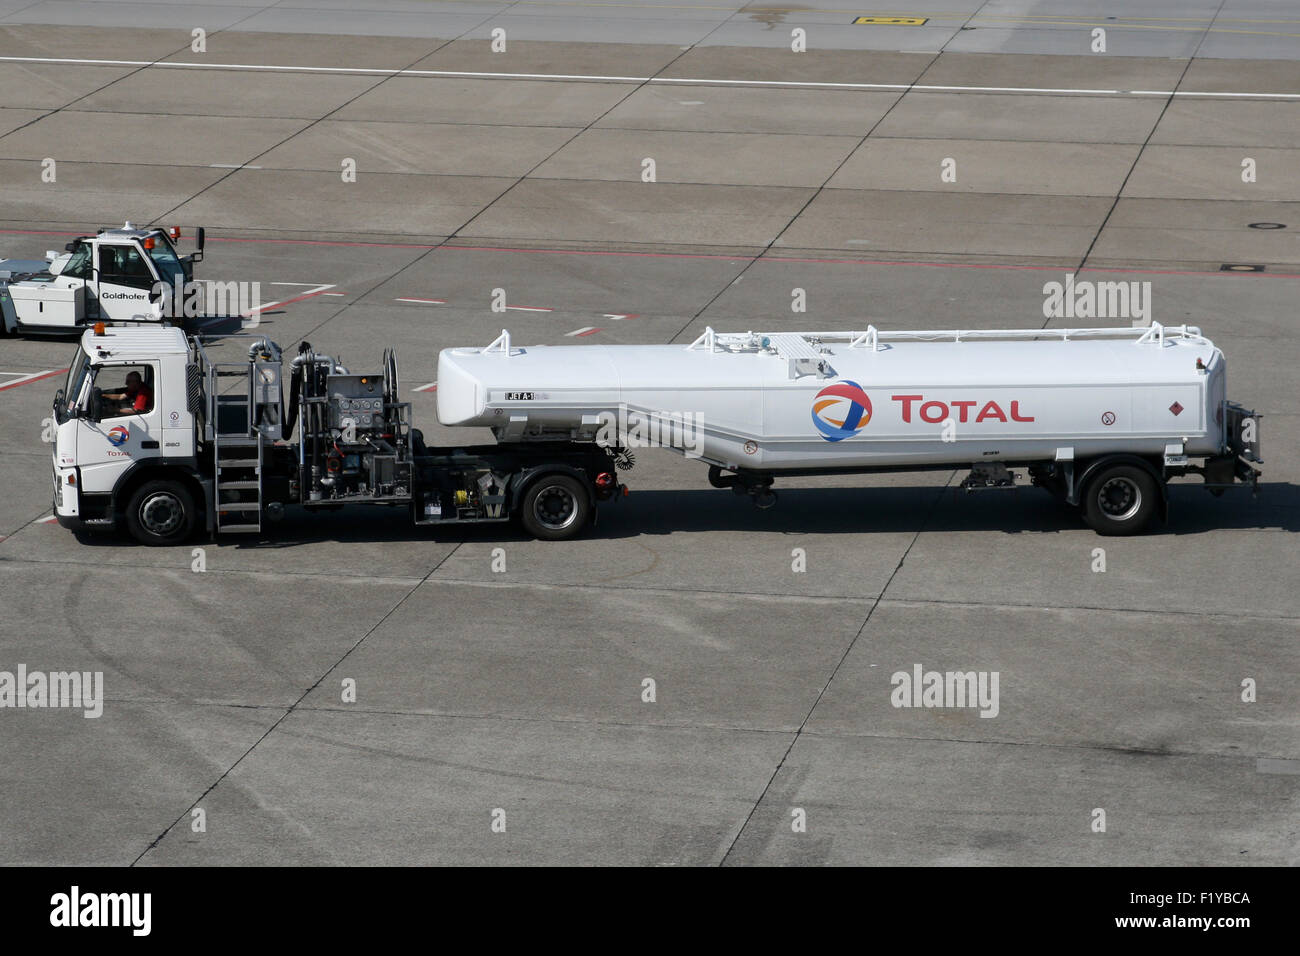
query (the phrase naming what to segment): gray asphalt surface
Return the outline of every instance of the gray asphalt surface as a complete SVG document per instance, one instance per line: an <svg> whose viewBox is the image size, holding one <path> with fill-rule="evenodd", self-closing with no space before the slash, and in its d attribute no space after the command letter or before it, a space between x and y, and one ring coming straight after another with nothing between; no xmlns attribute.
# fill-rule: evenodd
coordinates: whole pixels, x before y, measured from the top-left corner
<svg viewBox="0 0 1300 956"><path fill-rule="evenodd" d="M259 329L289 348L304 337L360 371L395 345L416 418L431 443L488 439L436 425L433 383L439 348L486 344L505 326L521 342L687 342L704 329L1043 327L1043 284L1065 276L1150 282L1156 322L1199 325L1230 357L1229 396L1265 414L1262 494L1173 488L1171 523L1142 538L1101 539L1035 489L958 497L959 473L788 480L771 512L708 486L700 465L647 449L627 478L633 489L582 540L554 545L502 528L435 536L387 513L352 509L315 521L293 513L264 537L146 550L113 535L79 540L49 521L49 449L40 438L56 379L20 379L65 368L73 345L51 338L0 340L0 669L104 671L105 713L0 709L0 863L1296 864L1298 856L1300 353L1294 316L1300 284L1300 16L1274 3L947 3L918 26L850 26L872 10L716 3L376 3L362 16L337 3L0 3L0 255L30 258L82 231L130 220L210 229L202 278L257 281L277 300ZM894 708L890 675L914 667L1000 673L999 711ZM526 311L491 312L493 288ZM808 313L790 313L793 288L807 290ZM506 52L489 51L492 28L507 29ZM207 53L191 50L191 28L207 29ZM803 26L809 50L792 53L790 30ZM192 547L206 548L206 573L191 572ZM40 181L44 158L57 159L57 183ZM1107 53L1089 51L1096 27L1107 29ZM657 183L640 181L644 158L656 160ZM1242 182L1242 158L1256 160L1257 181Z"/></svg>

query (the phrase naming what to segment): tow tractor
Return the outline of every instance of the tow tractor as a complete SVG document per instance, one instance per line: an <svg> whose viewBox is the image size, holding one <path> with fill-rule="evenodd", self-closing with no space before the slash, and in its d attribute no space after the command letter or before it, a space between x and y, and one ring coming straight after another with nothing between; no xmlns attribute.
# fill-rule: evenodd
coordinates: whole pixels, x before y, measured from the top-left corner
<svg viewBox="0 0 1300 956"><path fill-rule="evenodd" d="M76 531L123 526L144 545L170 545L184 541L200 528L212 536L257 535L294 505L313 515L355 503L401 509L420 527L519 520L536 537L553 541L573 537L594 521L597 503L627 493L616 472L632 463L626 451L568 440L430 448L411 424L411 404L400 400L396 355L386 349L380 370L357 374L304 341L290 357L268 338L224 336L222 346L247 344L247 354L236 361L217 361L217 344L174 327L110 326L101 322L85 332L54 404L53 497L58 523Z"/></svg>
<svg viewBox="0 0 1300 956"><path fill-rule="evenodd" d="M50 250L44 260L0 259L0 335L30 332L44 334L79 331L100 321L107 324L140 323L161 324L168 321L163 289L178 289L193 281L193 265L204 257L205 229L197 229L195 251L182 257L174 245L182 236L179 227L137 229L129 220L120 228L99 230L95 236L81 236L67 243L63 254Z"/></svg>

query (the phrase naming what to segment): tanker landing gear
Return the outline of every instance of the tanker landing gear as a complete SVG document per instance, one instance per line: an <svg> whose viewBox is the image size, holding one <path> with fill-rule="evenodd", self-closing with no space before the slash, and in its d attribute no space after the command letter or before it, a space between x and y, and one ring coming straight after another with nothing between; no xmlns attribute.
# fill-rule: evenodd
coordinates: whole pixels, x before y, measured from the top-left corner
<svg viewBox="0 0 1300 956"><path fill-rule="evenodd" d="M729 488L737 495L749 495L756 506L764 510L769 509L777 503L777 494L771 487L774 480L772 476L743 473L724 475L718 466L709 466L709 481L712 486L718 488Z"/></svg>

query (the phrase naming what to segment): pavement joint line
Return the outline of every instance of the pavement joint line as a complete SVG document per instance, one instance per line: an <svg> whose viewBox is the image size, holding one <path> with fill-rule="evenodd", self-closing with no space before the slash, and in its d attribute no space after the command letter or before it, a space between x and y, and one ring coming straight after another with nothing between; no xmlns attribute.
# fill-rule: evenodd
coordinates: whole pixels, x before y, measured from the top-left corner
<svg viewBox="0 0 1300 956"><path fill-rule="evenodd" d="M904 549L889 577L871 605L862 623L845 648L790 741L758 798L754 803L719 862L719 866L724 866L780 773L794 747L798 742L821 701L869 624L876 610L884 599L887 590L903 567L908 556L938 507L941 500L956 475L955 470L949 476L944 486L938 489L921 523Z"/></svg>
<svg viewBox="0 0 1300 956"><path fill-rule="evenodd" d="M742 733L771 736L792 734L793 728L753 726L727 723L700 723L697 718L679 722L638 722L595 717L441 711L302 705L296 710L318 714L337 714L457 721L479 721L496 720L523 723L615 727L652 731L702 730L711 732ZM1066 743L1036 740L978 739L956 736L876 733L847 730L804 730L803 736L822 739L866 739L890 742L969 744L996 747L1019 747L1069 751L1098 751L1140 756L1224 759L1231 760L1275 760L1296 763L1292 756L1181 749L1155 750L1145 747L1126 747L1117 745ZM234 710L275 711L285 709L285 704L265 704L224 701L199 701L183 698L137 697L106 697L105 703L133 705L165 705Z"/></svg>
<svg viewBox="0 0 1300 956"><path fill-rule="evenodd" d="M313 245L350 248L389 248L434 251L651 258L677 258L721 261L738 263L752 260L761 263L802 263L862 266L891 266L1057 272L1074 268L1074 260L1062 257L1060 263L1048 265L1013 262L965 262L907 259L868 259L841 257L801 257L781 254L812 247L779 246L749 254L666 252L607 249L459 245L428 242L407 242L314 240L285 235L273 237L209 237L209 242ZM1182 275L1249 281L1300 278L1300 273L1269 272L1248 274L1227 272L1219 270L1156 269L1085 265L1080 271L1121 274ZM84 232L18 229L0 229L0 234L60 236L81 236ZM877 254L917 255L911 250L881 249ZM1238 202L1238 200L1203 200L1207 202ZM674 243L658 242L650 245L670 246ZM995 193L980 193L985 196L1012 195ZM1291 265L1285 261L1269 265ZM701 244L684 244L697 249Z"/></svg>
<svg viewBox="0 0 1300 956"><path fill-rule="evenodd" d="M251 745L168 826L133 860L130 866L134 867L162 841L207 795L215 790L235 769L244 760L284 722L312 692L352 654L366 639L383 625L421 587L422 581L413 586L395 602L391 608L384 614L332 664ZM440 560L424 579L431 575L459 549L459 545Z"/></svg>
<svg viewBox="0 0 1300 956"><path fill-rule="evenodd" d="M511 79L549 81L617 82L630 84L699 85L865 90L974 93L997 93L1029 95L1161 96L1249 98L1300 100L1300 92L1269 92L1162 90L1134 90L1099 88L971 86L963 85L776 80L647 76L419 70L411 68L364 68L296 66L265 64L220 64L180 61L109 60L0 56L0 62L16 62L37 64L176 68L260 72L293 72L400 77ZM93 95L97 90L77 99Z"/></svg>
<svg viewBox="0 0 1300 956"><path fill-rule="evenodd" d="M250 158L247 162L250 163L269 155L275 150L334 115L357 100L379 88L393 75L398 75L402 70L396 71L387 71L390 75L385 76L376 83L369 86L319 117L309 118L306 123L280 140ZM240 169L233 169L218 178L213 182L208 184L161 215L156 217L154 221L162 221L190 202L224 182L237 173ZM453 42L456 38L444 40L438 39L433 48L411 62L410 66L438 52ZM481 26L492 18L489 16L473 26L468 28L462 36ZM0 62L5 61L0 57Z"/></svg>
<svg viewBox="0 0 1300 956"><path fill-rule="evenodd" d="M1173 102L1173 92L1171 92L1138 149L1123 179L1115 191L1114 198L1097 228L1082 256L1073 271L1077 274L1086 264L1122 199L1129 182L1141 161L1155 134ZM1185 63L1178 80L1174 85L1175 90L1184 80L1194 60L1194 54ZM1049 317L1045 319L1042 327L1046 328L1053 320ZM1220 4L1216 11L1216 15L1226 0L1220 0ZM1205 34L1202 35L1197 51L1204 42Z"/></svg>
<svg viewBox="0 0 1300 956"><path fill-rule="evenodd" d="M745 276L755 263L767 257L779 241L827 188L830 182L869 139L873 133L903 100L904 96L898 96L889 106L871 125L859 139L857 145L849 150L783 225L771 237L756 256L749 258L731 280L717 291L668 341L672 343L683 335L690 326L695 323L730 289ZM916 73L918 79L940 59L938 54Z"/></svg>
<svg viewBox="0 0 1300 956"><path fill-rule="evenodd" d="M1300 615L1250 613L1173 608L1131 607L1060 603L1049 606L1040 604L909 597L890 598L878 597L842 598L835 594L775 594L771 592L728 590L725 596L776 603L823 603L833 596L842 603L858 604L871 603L892 607L931 606L996 610L1075 611L1149 615L1174 615L1194 618L1278 622L1300 621ZM594 591L600 593L618 592L621 596L640 595L698 595L719 597L717 587L671 587L659 585L639 586L622 584L530 581L502 581L449 577L423 578L416 574L400 576L351 575L340 572L309 572L240 568L210 568L205 574L223 576L247 575L326 579L350 583L367 581L396 586L418 585L473 587L501 589L521 588L542 591ZM26 555L19 559L0 556L0 568L7 562L77 567L103 568L100 562L43 559ZM183 572L188 570L181 565L140 567L141 571ZM452 552L469 543L462 540Z"/></svg>

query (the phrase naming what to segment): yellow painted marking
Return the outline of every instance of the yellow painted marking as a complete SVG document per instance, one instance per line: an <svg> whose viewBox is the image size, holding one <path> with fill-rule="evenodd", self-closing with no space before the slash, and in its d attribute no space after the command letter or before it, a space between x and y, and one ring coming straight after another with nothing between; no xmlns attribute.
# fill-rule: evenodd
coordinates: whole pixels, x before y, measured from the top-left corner
<svg viewBox="0 0 1300 956"><path fill-rule="evenodd" d="M925 17L901 17L879 16L858 16L853 21L853 25L898 25L917 26L925 24L929 18Z"/></svg>

